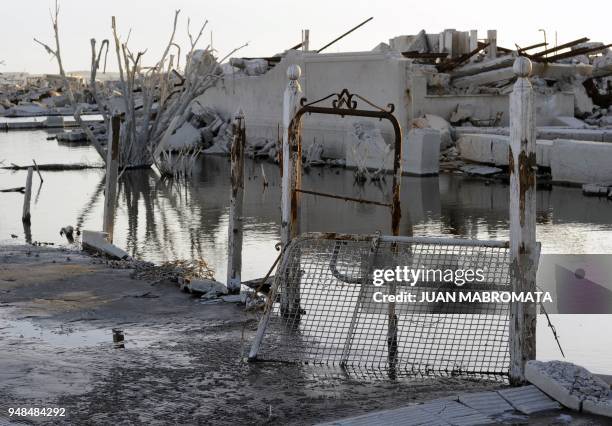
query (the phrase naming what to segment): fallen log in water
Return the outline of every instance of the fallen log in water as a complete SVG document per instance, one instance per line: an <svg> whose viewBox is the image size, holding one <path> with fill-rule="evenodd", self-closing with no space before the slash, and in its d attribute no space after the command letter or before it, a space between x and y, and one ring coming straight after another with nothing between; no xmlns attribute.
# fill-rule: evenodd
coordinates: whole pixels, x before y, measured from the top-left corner
<svg viewBox="0 0 612 426"><path fill-rule="evenodd" d="M17 192L24 193L25 191L25 187L18 187L14 188L0 189L0 192Z"/></svg>
<svg viewBox="0 0 612 426"><path fill-rule="evenodd" d="M73 170L94 169L99 169L105 167L102 165L78 164L38 164L38 170L43 171L58 171ZM10 166L4 166L0 168L8 170L27 170L32 165L25 166L21 166L14 164Z"/></svg>

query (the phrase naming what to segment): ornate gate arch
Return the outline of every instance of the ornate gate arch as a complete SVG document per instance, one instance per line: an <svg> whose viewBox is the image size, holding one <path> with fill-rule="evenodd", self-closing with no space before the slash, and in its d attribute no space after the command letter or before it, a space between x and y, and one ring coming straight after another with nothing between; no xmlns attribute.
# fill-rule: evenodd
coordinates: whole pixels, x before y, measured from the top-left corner
<svg viewBox="0 0 612 426"><path fill-rule="evenodd" d="M300 107L291 120L288 133L288 137L291 161L293 166L291 169L294 174L291 180L291 220L290 231L292 239L298 235L299 205L299 198L301 193L362 203L378 205L390 208L391 212L391 227L393 235L399 235L399 225L401 217L400 198L400 191L402 171L402 131L398 121L393 114L395 108L392 103L388 104L386 109L378 106L360 95L351 93L345 88L339 93L334 93L310 103L303 96L300 101ZM301 133L302 121L304 114L317 114L336 115L342 117L348 116L367 117L390 121L394 131L394 148L392 194L391 203L386 203L304 189L301 188L302 160L302 146ZM373 108L373 110L357 109L357 98ZM321 106L320 104L332 98L331 106Z"/></svg>

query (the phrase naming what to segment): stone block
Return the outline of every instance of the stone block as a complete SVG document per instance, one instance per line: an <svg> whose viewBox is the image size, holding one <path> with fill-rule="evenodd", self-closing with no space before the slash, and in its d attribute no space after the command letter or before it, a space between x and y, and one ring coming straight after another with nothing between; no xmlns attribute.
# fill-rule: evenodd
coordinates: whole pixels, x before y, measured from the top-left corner
<svg viewBox="0 0 612 426"><path fill-rule="evenodd" d="M556 140L553 145L550 157L552 177L554 181L584 184L584 183L603 182L607 182L612 181L612 144L605 143L571 140Z"/></svg>
<svg viewBox="0 0 612 426"><path fill-rule="evenodd" d="M128 253L107 241L108 233L103 232L84 230L82 232L82 245L84 250L91 250L107 256L114 259L125 259L129 258Z"/></svg>
<svg viewBox="0 0 612 426"><path fill-rule="evenodd" d="M547 167L551 167L551 155L554 144L554 141L550 140L536 140L536 159L538 166Z"/></svg>
<svg viewBox="0 0 612 426"><path fill-rule="evenodd" d="M228 290L226 286L222 283L218 282L214 280L206 279L191 279L187 282L186 287L190 292L195 293L202 293L201 299L208 299L217 298L228 294Z"/></svg>
<svg viewBox="0 0 612 426"><path fill-rule="evenodd" d="M507 136L488 134L467 134L460 137L457 143L461 158L465 160L481 163L497 165L508 165L508 153L509 139Z"/></svg>
<svg viewBox="0 0 612 426"><path fill-rule="evenodd" d="M441 140L439 131L432 129L413 129L409 131L407 138L404 142L403 153L403 160L402 169L404 173L416 175L434 175L439 173L439 157Z"/></svg>

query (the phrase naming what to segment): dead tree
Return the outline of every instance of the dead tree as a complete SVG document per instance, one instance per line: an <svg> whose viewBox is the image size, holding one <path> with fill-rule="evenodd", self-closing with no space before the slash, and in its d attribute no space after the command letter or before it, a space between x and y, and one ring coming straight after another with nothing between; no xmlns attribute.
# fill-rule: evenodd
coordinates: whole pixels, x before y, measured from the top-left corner
<svg viewBox="0 0 612 426"><path fill-rule="evenodd" d="M218 62L209 46L203 50L196 50L197 45L203 34L207 21L201 27L197 35L193 36L189 28L189 20L187 27L190 46L184 71L184 80L181 86L175 86L171 78L175 60L178 68L180 54L180 47L174 42L180 10L176 10L174 16L171 34L166 47L161 57L153 66L144 67L141 62L146 51L140 51L135 54L129 49L127 40L122 43L117 32L116 18L112 17L112 26L125 109L125 120L123 126L121 142L123 165L148 166L168 157L161 155L161 142L172 135L187 120L191 102L216 84L223 74L219 64L240 48L235 49ZM133 90L138 83L140 90L141 102L137 103ZM176 56L171 53L174 47L178 52Z"/></svg>
<svg viewBox="0 0 612 426"><path fill-rule="evenodd" d="M142 62L146 50L133 53L128 46L129 36L123 41L119 37L115 17L112 17L112 29L120 78L120 90L123 101L122 111L113 110L106 96L99 93L96 83L96 74L100 67L103 52L108 53L109 41L104 39L96 51L96 40L91 38L91 66L90 89L108 128L110 115L123 114L119 147L119 166L123 169L130 167L148 167L168 157L161 155L159 147L162 141L172 135L188 119L190 103L216 84L224 76L219 64L245 45L235 49L219 61L215 56L210 46L202 50L196 50L208 21L201 26L197 36L192 36L188 19L187 31L190 42L190 46L184 71L182 84L175 85L172 76L175 69L179 68L180 62L181 50L175 40L180 10L175 11L170 38L159 60L152 66L143 66ZM55 11L50 13L55 37L55 48L34 39L38 43L57 60L60 74L62 76L69 100L74 109L74 117L104 161L107 159L106 151L91 129L81 121L79 108L64 70L61 55L59 33L59 6L56 0Z"/></svg>
<svg viewBox="0 0 612 426"><path fill-rule="evenodd" d="M60 10L58 0L55 0L55 8L53 12L51 12L51 19L54 32L55 44L55 49L35 38L34 41L39 44L51 55L56 59L58 66L60 75L63 81L64 87L69 101L74 111L74 118L77 123L85 133L92 144L102 159L106 159L106 152L92 131L81 119L81 111L77 104L72 88L69 81L66 76L61 56L61 51L59 33L59 14Z"/></svg>

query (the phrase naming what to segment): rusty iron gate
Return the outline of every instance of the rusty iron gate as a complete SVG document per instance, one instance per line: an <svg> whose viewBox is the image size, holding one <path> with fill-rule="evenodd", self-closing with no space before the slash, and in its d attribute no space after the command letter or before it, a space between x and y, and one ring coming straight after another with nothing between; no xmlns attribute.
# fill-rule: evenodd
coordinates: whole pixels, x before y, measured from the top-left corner
<svg viewBox="0 0 612 426"><path fill-rule="evenodd" d="M410 375L493 375L507 377L509 365L509 303L445 303L419 300L423 294L505 291L510 289L509 242L446 238L310 233L294 238L285 250L268 298L268 302L249 354L249 360L283 361L342 367L349 371L377 370L392 378ZM414 286L399 282L389 282L381 286L373 285L373 270L392 267L405 264L408 268L455 269L483 268L485 281L459 287L440 280L420 282ZM416 295L417 303L381 302L376 293L399 295L410 292Z"/></svg>
<svg viewBox="0 0 612 426"><path fill-rule="evenodd" d="M306 194L362 203L378 205L390 208L391 212L391 229L393 235L399 235L399 225L401 216L400 197L400 187L402 172L402 131L398 121L393 114L395 108L393 104L388 104L386 109L376 105L358 94L352 94L345 88L339 93L335 93L309 103L305 97L300 100L300 107L292 119L289 128L290 159L282 159L282 161L291 161L293 165L293 176L291 180L291 221L290 232L292 239L298 235L299 199L300 194ZM319 114L336 115L341 117L352 116L375 118L389 121L393 127L394 135L393 178L392 185L392 199L390 203L386 203L304 189L301 188L301 165L302 155L301 124L304 114ZM357 98L373 108L372 110L358 109L356 100ZM332 98L331 106L321 106L320 104Z"/></svg>

